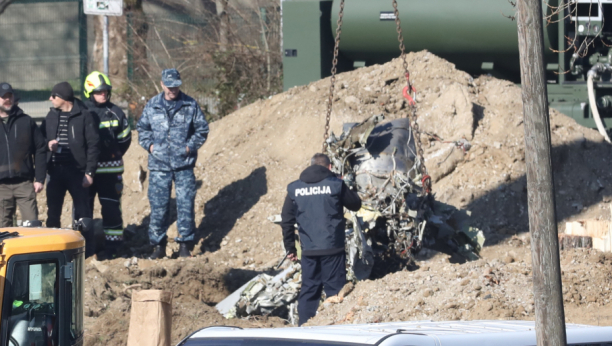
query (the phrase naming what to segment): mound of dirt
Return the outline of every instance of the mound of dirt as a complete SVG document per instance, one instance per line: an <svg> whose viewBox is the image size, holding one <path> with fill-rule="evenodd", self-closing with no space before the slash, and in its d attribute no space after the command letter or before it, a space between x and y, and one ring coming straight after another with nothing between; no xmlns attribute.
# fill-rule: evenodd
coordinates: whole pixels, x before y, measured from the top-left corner
<svg viewBox="0 0 612 346"><path fill-rule="evenodd" d="M445 263L446 256L428 253L419 270L388 275L379 280L361 282L343 304L325 307L313 323L331 323L426 318L532 318L532 305L528 290L530 272L527 245L519 249L506 249L517 233L528 231L522 112L520 89L512 83L484 76L475 79L428 51L407 54L414 85L417 89L418 115L427 167L434 180L433 188L438 200L471 211L477 226L484 230L487 241L482 260L461 266ZM322 145L329 79L324 79L251 104L212 124L210 138L198 152L196 212L197 245L192 259L154 262L140 259L133 269L127 268L122 260L101 263L110 269L100 274L93 263L88 264L87 329L89 345L123 342L127 336L130 290L151 287L175 291L175 340L196 328L216 323L258 325L263 322L225 321L211 307L249 278L272 267L284 254L280 228L269 222L266 217L280 212L287 184L296 179ZM551 109L551 120L558 221L588 218L608 218L612 176L609 166L611 150L596 131L581 127L567 117ZM387 119L406 117L408 110L401 93L403 87L401 62L397 59L384 65L377 65L338 75L330 128L339 134L343 122L359 122L374 114L384 114ZM138 179L141 169L146 173L146 152L137 145L134 131L134 141L125 159L123 210L127 240L123 253L140 258L149 252L146 233L150 211L146 193L147 181L141 186ZM571 265L577 276L597 280L593 275L608 275L593 268ZM581 304L589 295L580 293L586 284L578 279L581 284L573 284L571 299ZM226 282L233 270L246 273L229 286ZM62 222L67 226L70 221L70 201L66 201ZM588 286L591 290L606 289L610 283L598 281ZM46 207L43 193L39 198L41 217L46 219ZM515 262L507 264L503 260L510 251L517 253ZM593 303L608 307L607 300L600 296ZM457 144L464 139L472 146L467 150ZM265 324L282 325L284 321L268 319ZM178 249L176 244L170 244L169 255ZM176 237L175 222L168 233ZM578 251L563 256L581 257ZM583 263L597 256L593 254L584 259Z"/></svg>
<svg viewBox="0 0 612 346"><path fill-rule="evenodd" d="M383 279L358 282L352 293L339 304L326 303L321 306L316 317L309 321L307 325L320 325L354 323L371 323L404 320L463 320L506 319L533 320L535 316L529 238L529 234L513 237L504 242L484 249L481 260L461 265L449 263L447 256L438 255L418 262L419 268L413 271L403 271L387 275ZM612 325L612 305L610 301L612 255L585 249L572 249L562 252L563 294L567 322L597 325Z"/></svg>
<svg viewBox="0 0 612 346"><path fill-rule="evenodd" d="M212 325L233 325L243 327L261 327L282 326L286 323L278 318L263 318L249 321L239 320L226 320L215 310L214 305L257 274L253 271L231 268L227 266L218 266L210 253L196 257L184 259L168 259L153 261L135 257L127 259L118 259L103 262L89 259L86 267L85 312L85 345L117 345L126 343L130 317L131 295L134 290L149 289L159 289L173 292L172 335L173 345L199 328Z"/></svg>

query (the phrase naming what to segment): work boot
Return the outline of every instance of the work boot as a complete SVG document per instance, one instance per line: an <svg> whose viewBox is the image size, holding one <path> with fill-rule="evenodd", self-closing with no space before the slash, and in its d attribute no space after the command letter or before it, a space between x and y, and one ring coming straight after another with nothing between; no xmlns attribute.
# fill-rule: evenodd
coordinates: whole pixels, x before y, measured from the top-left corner
<svg viewBox="0 0 612 346"><path fill-rule="evenodd" d="M121 247L121 242L119 241L112 241L106 240L104 249L102 253L97 255L97 259L100 261L105 260L111 260L120 257L118 252L120 245ZM125 256L120 256L123 257L128 258Z"/></svg>
<svg viewBox="0 0 612 346"><path fill-rule="evenodd" d="M93 220L90 218L81 218L81 219L73 221L73 230L79 231L85 239L85 257L88 258L95 255L95 251L96 247L94 231L93 226Z"/></svg>
<svg viewBox="0 0 612 346"><path fill-rule="evenodd" d="M166 245L164 244L159 244L161 245L156 245L153 252L149 257L149 259L155 260L156 259L160 259L166 256Z"/></svg>
<svg viewBox="0 0 612 346"><path fill-rule="evenodd" d="M186 257L190 257L191 255L189 249L189 243L185 242L181 242L180 244L179 253L179 257L185 258Z"/></svg>

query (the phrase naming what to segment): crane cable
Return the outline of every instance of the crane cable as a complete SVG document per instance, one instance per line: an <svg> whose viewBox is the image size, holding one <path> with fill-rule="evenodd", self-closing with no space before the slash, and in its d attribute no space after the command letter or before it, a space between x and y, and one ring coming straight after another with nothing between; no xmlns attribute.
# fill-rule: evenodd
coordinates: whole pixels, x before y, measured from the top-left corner
<svg viewBox="0 0 612 346"><path fill-rule="evenodd" d="M326 116L325 130L322 148L323 152L325 152L328 145L327 141L328 137L330 120L332 109L333 99L333 95L336 78L337 66L338 60L341 29L343 21L343 16L344 6L345 0L341 0L340 3L339 16L337 22L336 34L333 55L331 74L331 80Z"/></svg>
<svg viewBox="0 0 612 346"><path fill-rule="evenodd" d="M425 163L423 151L421 144L420 137L421 133L416 118L416 101L410 94L416 95L416 90L410 81L410 75L405 53L405 46L403 41L403 37L397 2L397 0L392 0L394 10L396 29L398 35L399 47L407 85L403 88L402 92L403 96L407 99L410 110L409 116L410 120L410 126L414 133L414 138L417 151L421 176L421 180L422 186L426 194L431 194L431 178L428 173Z"/></svg>

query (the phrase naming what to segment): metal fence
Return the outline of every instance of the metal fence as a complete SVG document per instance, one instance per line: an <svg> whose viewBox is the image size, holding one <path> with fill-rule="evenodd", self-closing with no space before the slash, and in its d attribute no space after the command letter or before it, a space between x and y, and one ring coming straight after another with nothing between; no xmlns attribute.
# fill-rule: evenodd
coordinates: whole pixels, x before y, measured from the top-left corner
<svg viewBox="0 0 612 346"><path fill-rule="evenodd" d="M15 90L21 106L27 113L36 118L44 117L49 110L49 103L45 101L49 98L51 88L58 82L67 81L72 85L76 93L80 93L87 67L87 33L86 18L82 10L82 0L15 0L0 17L0 75L2 80L11 84Z"/></svg>
<svg viewBox="0 0 612 346"><path fill-rule="evenodd" d="M127 63L128 85L123 88L131 113L138 114L138 108L143 106L142 101L159 91L159 77L162 69L172 67L180 69L184 84L183 90L198 100L201 105L213 114L218 113L220 108L227 110L226 100L231 97L239 107L258 97L263 97L271 90L269 78L267 86L261 82L262 75L273 75L277 79L281 73L280 60L280 13L274 1L263 2L267 7L227 8L226 37L220 32L220 16L212 9L207 9L180 11L162 6L146 14L126 12L127 32ZM88 66L88 34L87 17L83 12L82 0L15 0L0 17L0 81L10 82L16 90L22 108L34 117L44 116L49 108L48 99L52 86L61 81L67 81L73 86L75 93L80 95ZM219 85L224 82L224 73L230 73L234 70L239 70L232 82L243 87L224 94ZM219 63L219 51L239 52L231 56L238 62L225 65ZM249 61L244 60L243 53L256 58ZM269 52L274 52L272 64ZM257 83L250 81L259 78Z"/></svg>
<svg viewBox="0 0 612 346"><path fill-rule="evenodd" d="M76 92L80 92L87 61L87 33L86 20L82 10L82 1L76 0L15 0L0 17L0 74L3 80L10 83L16 90L22 102L46 100L53 85L62 81L67 81L72 85Z"/></svg>

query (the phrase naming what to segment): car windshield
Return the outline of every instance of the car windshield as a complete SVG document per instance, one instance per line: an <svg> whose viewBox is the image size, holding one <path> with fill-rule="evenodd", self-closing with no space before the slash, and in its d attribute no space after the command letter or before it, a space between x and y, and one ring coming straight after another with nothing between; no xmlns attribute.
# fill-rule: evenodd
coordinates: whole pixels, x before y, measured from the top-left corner
<svg viewBox="0 0 612 346"><path fill-rule="evenodd" d="M190 338L183 344L180 346L257 346L367 346L364 344L326 341L304 340L281 339L261 338Z"/></svg>

